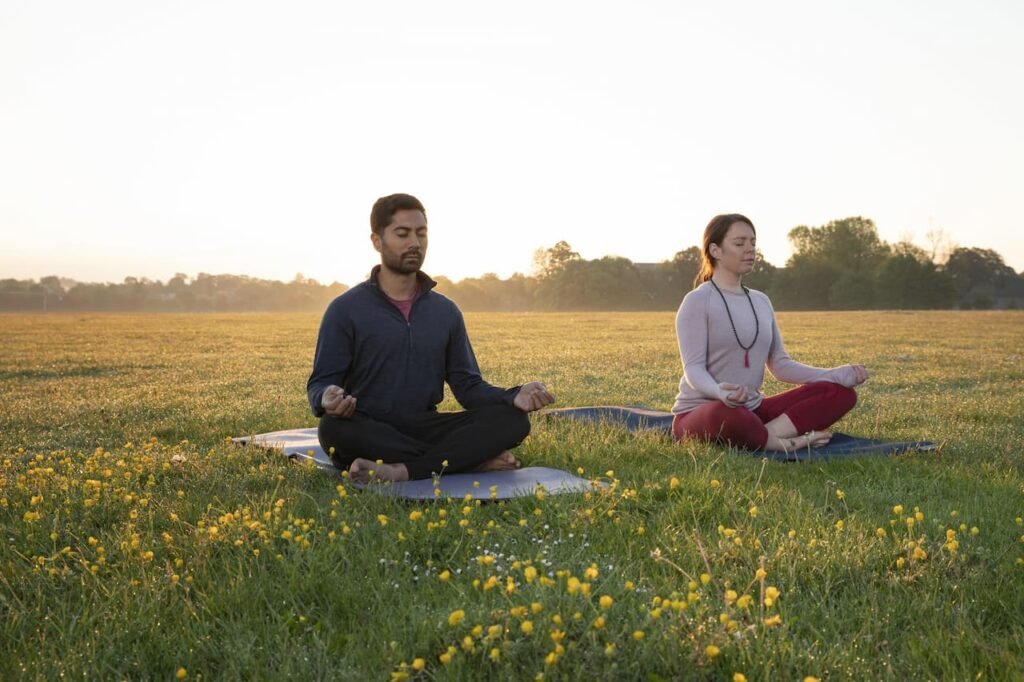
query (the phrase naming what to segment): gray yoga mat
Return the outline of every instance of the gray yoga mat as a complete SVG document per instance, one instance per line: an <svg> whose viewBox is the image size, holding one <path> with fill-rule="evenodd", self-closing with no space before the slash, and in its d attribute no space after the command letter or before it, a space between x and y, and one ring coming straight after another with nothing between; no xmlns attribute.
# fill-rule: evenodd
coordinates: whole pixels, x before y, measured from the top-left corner
<svg viewBox="0 0 1024 682"><path fill-rule="evenodd" d="M835 432L830 442L824 446L787 453L779 451L759 451L750 453L777 461L823 461L849 458L866 455L893 455L909 451L930 451L936 449L936 444L926 441L891 441L863 438ZM541 413L544 417L575 420L583 422L623 427L629 431L640 431L651 430L670 435L673 414L642 407L618 406L590 406L584 407L550 409Z"/></svg>
<svg viewBox="0 0 1024 682"><path fill-rule="evenodd" d="M519 470L448 474L432 479L394 483L376 483L356 486L384 495L412 499L461 499L468 495L473 499L506 499L535 494L541 487L547 494L579 493L605 484L581 478L564 471L545 467L527 467ZM340 476L340 471L320 446L315 428L280 431L232 439L237 444L249 444L282 450L290 459L312 463L324 470ZM441 492L435 494L435 487Z"/></svg>

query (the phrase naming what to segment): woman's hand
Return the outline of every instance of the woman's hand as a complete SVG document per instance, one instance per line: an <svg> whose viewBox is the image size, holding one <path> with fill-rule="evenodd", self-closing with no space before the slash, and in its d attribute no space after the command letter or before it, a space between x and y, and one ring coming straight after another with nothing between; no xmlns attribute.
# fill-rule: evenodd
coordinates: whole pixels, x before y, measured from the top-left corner
<svg viewBox="0 0 1024 682"><path fill-rule="evenodd" d="M743 406L752 396L748 388L745 386L729 383L718 383L719 399L729 407L732 408Z"/></svg>
<svg viewBox="0 0 1024 682"><path fill-rule="evenodd" d="M847 381L844 381L844 385L849 388L852 388L865 382L870 377L866 368L863 364L851 364L846 366L849 369L846 373L847 377Z"/></svg>

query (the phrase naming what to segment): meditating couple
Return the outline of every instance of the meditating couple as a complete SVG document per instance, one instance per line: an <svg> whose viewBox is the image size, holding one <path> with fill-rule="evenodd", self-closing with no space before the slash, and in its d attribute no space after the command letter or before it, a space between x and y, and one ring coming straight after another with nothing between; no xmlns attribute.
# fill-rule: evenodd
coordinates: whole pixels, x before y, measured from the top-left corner
<svg viewBox="0 0 1024 682"><path fill-rule="evenodd" d="M534 381L506 390L483 381L461 313L452 301L432 290L437 284L421 270L428 244L428 222L422 202L407 193L380 197L371 210L371 242L382 258L367 279L331 302L322 319L307 394L314 414L319 417L319 441L332 460L357 480L405 481L445 473L515 469L521 465L511 452L530 432L529 414L555 402L543 382ZM684 369L673 411L673 434L677 440L692 438L718 441L749 449L791 450L825 444L832 435L825 430L855 406L854 388L868 377L863 364L821 369L794 362L786 353L768 297L742 286L742 277L754 268L756 236L752 221L739 214L713 217L704 232L701 271L677 313L676 328ZM800 386L767 399L760 391L766 366L778 380ZM464 412L437 412L446 382Z"/></svg>

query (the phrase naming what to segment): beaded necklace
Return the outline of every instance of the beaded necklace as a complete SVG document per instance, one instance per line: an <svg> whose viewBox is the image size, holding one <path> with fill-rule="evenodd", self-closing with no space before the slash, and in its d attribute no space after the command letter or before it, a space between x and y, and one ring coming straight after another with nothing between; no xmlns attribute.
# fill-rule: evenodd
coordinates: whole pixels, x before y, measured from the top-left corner
<svg viewBox="0 0 1024 682"><path fill-rule="evenodd" d="M744 351L744 367L749 367L749 351L756 342L759 334L759 321L751 298L747 287L740 285L750 305L755 321L755 334L753 339L750 344L745 346L739 338L729 307L723 293L714 281L709 279L709 281L718 293L721 298L726 310L734 336L738 344Z"/></svg>

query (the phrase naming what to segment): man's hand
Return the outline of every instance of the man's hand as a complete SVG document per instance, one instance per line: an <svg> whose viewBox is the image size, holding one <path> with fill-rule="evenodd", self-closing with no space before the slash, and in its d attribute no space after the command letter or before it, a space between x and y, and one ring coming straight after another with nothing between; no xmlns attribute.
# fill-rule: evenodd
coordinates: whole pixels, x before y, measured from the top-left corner
<svg viewBox="0 0 1024 682"><path fill-rule="evenodd" d="M340 418L349 418L354 414L356 406L356 397L347 395L343 389L336 385L332 385L326 388L322 396L321 405L328 415Z"/></svg>
<svg viewBox="0 0 1024 682"><path fill-rule="evenodd" d="M547 390L545 386L542 382L531 382L523 385L514 398L514 406L524 412L530 412L535 411L555 402L554 398Z"/></svg>

